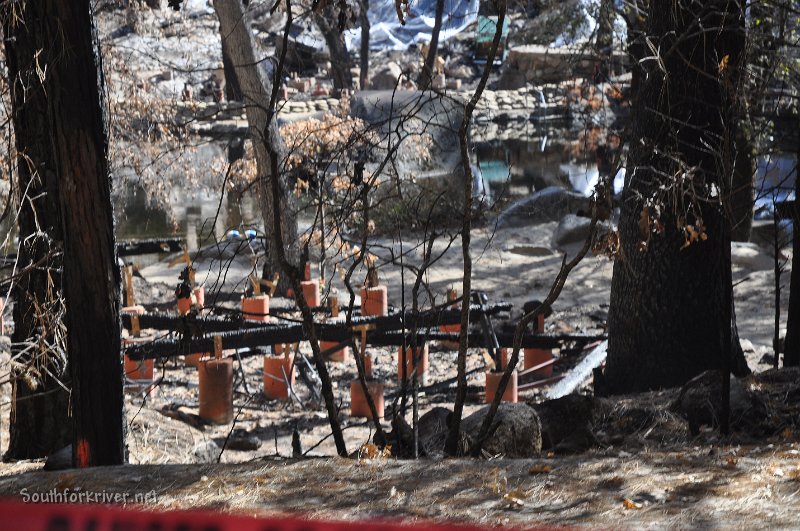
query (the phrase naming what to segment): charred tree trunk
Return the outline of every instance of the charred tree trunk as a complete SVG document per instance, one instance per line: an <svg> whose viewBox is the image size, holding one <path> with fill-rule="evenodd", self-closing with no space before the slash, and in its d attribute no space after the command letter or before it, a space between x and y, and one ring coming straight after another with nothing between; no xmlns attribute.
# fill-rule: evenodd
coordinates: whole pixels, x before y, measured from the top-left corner
<svg viewBox="0 0 800 531"><path fill-rule="evenodd" d="M800 257L800 211L798 207L800 199L800 178L797 177L799 173L796 166L795 173L795 200L792 212L793 231L792 240L792 266L790 280L790 290L787 323L787 330L784 348L784 366L800 366ZM800 145L798 145L797 160L800 161Z"/></svg>
<svg viewBox="0 0 800 531"><path fill-rule="evenodd" d="M27 4L41 21L44 41L49 44L50 61L46 69L46 89L51 141L54 149L64 236L64 290L66 305L67 340L72 387L71 401L74 420L73 447L73 463L80 467L122 464L125 460L119 306L120 271L117 265L105 120L104 81L91 3L86 0L28 0Z"/></svg>
<svg viewBox="0 0 800 531"><path fill-rule="evenodd" d="M268 238L267 269L269 273L281 272L281 264L276 251L275 225L272 214L273 190L269 183L270 179L282 179L284 195L278 199L282 215L282 240L289 243L286 250L288 261L297 263L299 256L296 215L286 174L272 171L270 152L276 153L279 158L284 150L275 121L269 118L269 108L273 87L272 73L264 70L264 63L257 60L244 6L240 0L216 0L214 6L220 25L223 50L227 49L240 89L249 125L249 136L254 148L262 197L262 213ZM286 275L282 275L278 291L283 294L291 285Z"/></svg>
<svg viewBox="0 0 800 531"><path fill-rule="evenodd" d="M733 241L749 241L751 234L754 213L753 208L755 197L754 181L756 156L754 143L752 137L752 127L748 116L742 116L737 125L737 131L735 139L735 166L730 194L730 204L729 215L731 219L731 237Z"/></svg>
<svg viewBox="0 0 800 531"><path fill-rule="evenodd" d="M313 14L313 21L322 34L329 51L334 88L338 90L352 89L352 76L351 71L353 64L345 44L344 37L338 23L339 17L332 5L329 4L316 10Z"/></svg>
<svg viewBox="0 0 800 531"><path fill-rule="evenodd" d="M72 422L68 414L69 383L63 325L63 307L61 273L61 243L63 239L55 158L51 141L45 88L37 73L37 65L48 64L50 55L41 30L42 21L37 12L26 4L16 19L7 12L3 13L6 61L9 75L17 153L17 185L20 208L18 218L20 241L17 270L26 271L13 285L15 327L12 339L12 354L23 368L12 370L12 404L10 420L10 440L6 459L40 458L68 445L72 436Z"/></svg>
<svg viewBox="0 0 800 531"><path fill-rule="evenodd" d="M360 0L359 4L360 6L359 21L361 28L360 57L360 67L359 82L361 90L367 90L369 82L369 66L370 44L370 24L368 16L369 6L369 0Z"/></svg>
<svg viewBox="0 0 800 531"><path fill-rule="evenodd" d="M436 59L438 55L439 36L441 31L444 7L444 0L437 0L436 7L434 25L432 30L428 53L426 57L419 81L419 89L424 90L428 89L434 77L434 70Z"/></svg>
<svg viewBox="0 0 800 531"><path fill-rule="evenodd" d="M612 395L681 385L706 369L722 369L735 351L742 352L732 346L732 292L730 280L730 232L721 198L727 198L733 165L738 70L744 49L744 13L740 4L719 0L700 3L687 0L652 0L648 20L646 33L662 55L657 59L645 60L634 74L638 79L632 138L641 140L632 143L628 165L630 178L624 191L620 230L623 255L614 266L609 317L609 347L604 383ZM749 372L742 355L736 356L731 365L736 375Z"/></svg>
<svg viewBox="0 0 800 531"><path fill-rule="evenodd" d="M239 102L243 101L241 89L231 57L231 52L228 48L227 41L223 41L222 46L223 67L225 79L225 92L226 100L230 102ZM232 163L244 157L244 139L237 135L229 140L228 149L228 162Z"/></svg>

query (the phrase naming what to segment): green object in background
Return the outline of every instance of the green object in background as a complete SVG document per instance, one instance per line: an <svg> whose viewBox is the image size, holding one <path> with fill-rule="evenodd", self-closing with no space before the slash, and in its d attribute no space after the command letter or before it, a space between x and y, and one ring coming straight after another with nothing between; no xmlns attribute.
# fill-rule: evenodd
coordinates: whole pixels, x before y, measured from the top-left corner
<svg viewBox="0 0 800 531"><path fill-rule="evenodd" d="M509 179L510 169L505 161L497 160L487 160L485 161L480 161L479 166L483 178L487 183L494 182L505 182Z"/></svg>
<svg viewBox="0 0 800 531"><path fill-rule="evenodd" d="M487 16L479 15L477 19L475 61L485 61L488 56L495 35L498 18L497 16ZM498 49L497 56L495 62L502 61L507 55L507 44L509 29L508 20L504 20L501 39Z"/></svg>

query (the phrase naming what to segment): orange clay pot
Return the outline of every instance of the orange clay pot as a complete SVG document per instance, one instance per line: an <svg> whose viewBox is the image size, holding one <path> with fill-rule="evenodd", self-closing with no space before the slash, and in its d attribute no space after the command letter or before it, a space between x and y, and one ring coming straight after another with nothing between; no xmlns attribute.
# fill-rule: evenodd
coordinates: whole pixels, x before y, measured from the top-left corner
<svg viewBox="0 0 800 531"><path fill-rule="evenodd" d="M551 349L526 348L524 351L524 369L528 369L553 359L554 359ZM543 377L550 377L553 373L553 366L552 364L533 372L533 374Z"/></svg>
<svg viewBox="0 0 800 531"><path fill-rule="evenodd" d="M485 403L491 403L494 399L500 380L503 374L502 372L487 371L485 374L486 378L485 391ZM512 374L502 398L502 401L517 403L518 401L518 379L517 372L515 369Z"/></svg>
<svg viewBox="0 0 800 531"><path fill-rule="evenodd" d="M350 347L347 346L335 351L327 356L327 360L334 362L345 362L349 361L351 355L351 351ZM320 351L323 352L330 349L335 347L338 343L336 342L320 341Z"/></svg>
<svg viewBox="0 0 800 531"><path fill-rule="evenodd" d="M138 360L132 360L125 354L124 361L124 365L125 377L129 380L140 382L144 381L149 382L153 381L154 371L154 359Z"/></svg>
<svg viewBox="0 0 800 531"><path fill-rule="evenodd" d="M309 280L301 282L301 288L307 303L310 308L315 308L321 306L321 299L318 281Z"/></svg>
<svg viewBox="0 0 800 531"><path fill-rule="evenodd" d="M125 378L137 382L152 382L154 375L154 359L138 360L131 360L126 354L124 357L124 366ZM123 340L123 347L132 346L151 341L151 338L127 338Z"/></svg>
<svg viewBox="0 0 800 531"><path fill-rule="evenodd" d="M286 358L282 356L264 356L264 370L263 374L264 390L265 396L270 399L288 400L290 396L290 387L294 386L295 380L295 373L291 357Z"/></svg>
<svg viewBox="0 0 800 531"><path fill-rule="evenodd" d="M200 362L198 366L199 380L199 417L216 424L227 424L233 420L233 360L229 358L221 358Z"/></svg>
<svg viewBox="0 0 800 531"><path fill-rule="evenodd" d="M384 316L388 315L388 291L386 286L379 286L370 288L361 288L361 316Z"/></svg>
<svg viewBox="0 0 800 531"><path fill-rule="evenodd" d="M350 383L351 411L351 417L364 417L372 420L372 416L361 383L357 378ZM382 419L384 415L384 387L382 383L367 380L367 387L375 405L377 415Z"/></svg>
<svg viewBox="0 0 800 531"><path fill-rule="evenodd" d="M365 372L366 379L371 379L373 375L373 359L371 354L366 354L363 360Z"/></svg>
<svg viewBox="0 0 800 531"><path fill-rule="evenodd" d="M180 315L185 315L189 313L191 309L192 302L191 298L177 298L177 310Z"/></svg>
<svg viewBox="0 0 800 531"><path fill-rule="evenodd" d="M184 356L184 361L185 365L190 366L197 368L201 361L206 361L212 357L212 355L208 353L199 353L195 354L189 354Z"/></svg>
<svg viewBox="0 0 800 531"><path fill-rule="evenodd" d="M249 320L265 322L269 322L269 307L270 299L268 295L264 294L258 296L248 297L243 297L241 300L241 307L244 319Z"/></svg>
<svg viewBox="0 0 800 531"><path fill-rule="evenodd" d="M440 325L440 331L447 333L456 333L460 332L461 326L460 324L452 324L448 325ZM450 289L447 293L447 300L450 302L454 301L458 298L457 294L454 290Z"/></svg>
<svg viewBox="0 0 800 531"><path fill-rule="evenodd" d="M427 374L429 366L429 349L427 343L422 347L416 347L417 369L417 374L418 382L422 385L427 385ZM411 382L412 373L414 365L414 360L412 356L412 347L407 347L405 356L406 370L405 375ZM403 356L402 347L399 347L397 364L398 368L398 381L402 383L403 377Z"/></svg>

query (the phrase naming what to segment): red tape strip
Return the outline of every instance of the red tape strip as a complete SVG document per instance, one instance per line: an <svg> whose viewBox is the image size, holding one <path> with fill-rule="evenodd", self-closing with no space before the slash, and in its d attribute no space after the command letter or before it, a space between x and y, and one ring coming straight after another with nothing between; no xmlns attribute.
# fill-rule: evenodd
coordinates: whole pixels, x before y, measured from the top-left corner
<svg viewBox="0 0 800 531"><path fill-rule="evenodd" d="M183 511L151 512L117 506L82 504L23 503L15 501L0 501L0 531L204 531L417 531L421 530L444 531L485 531L489 528L421 523L406 525L388 522L330 522L289 518L256 518L206 511Z"/></svg>

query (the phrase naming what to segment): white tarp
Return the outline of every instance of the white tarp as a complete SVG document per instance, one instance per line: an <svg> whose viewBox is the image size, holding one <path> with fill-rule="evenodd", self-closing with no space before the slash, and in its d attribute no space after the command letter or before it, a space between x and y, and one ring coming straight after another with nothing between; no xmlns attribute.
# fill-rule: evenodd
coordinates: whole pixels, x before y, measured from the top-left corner
<svg viewBox="0 0 800 531"><path fill-rule="evenodd" d="M413 44L429 41L435 20L436 0L410 0L410 13L406 17L405 26L399 22L393 0L370 0L368 15L370 22L370 48L378 50L383 49L404 50ZM443 42L462 31L477 19L479 0L445 0L442 25L439 40ZM345 33L346 44L349 50L359 50L362 29L356 28Z"/></svg>

